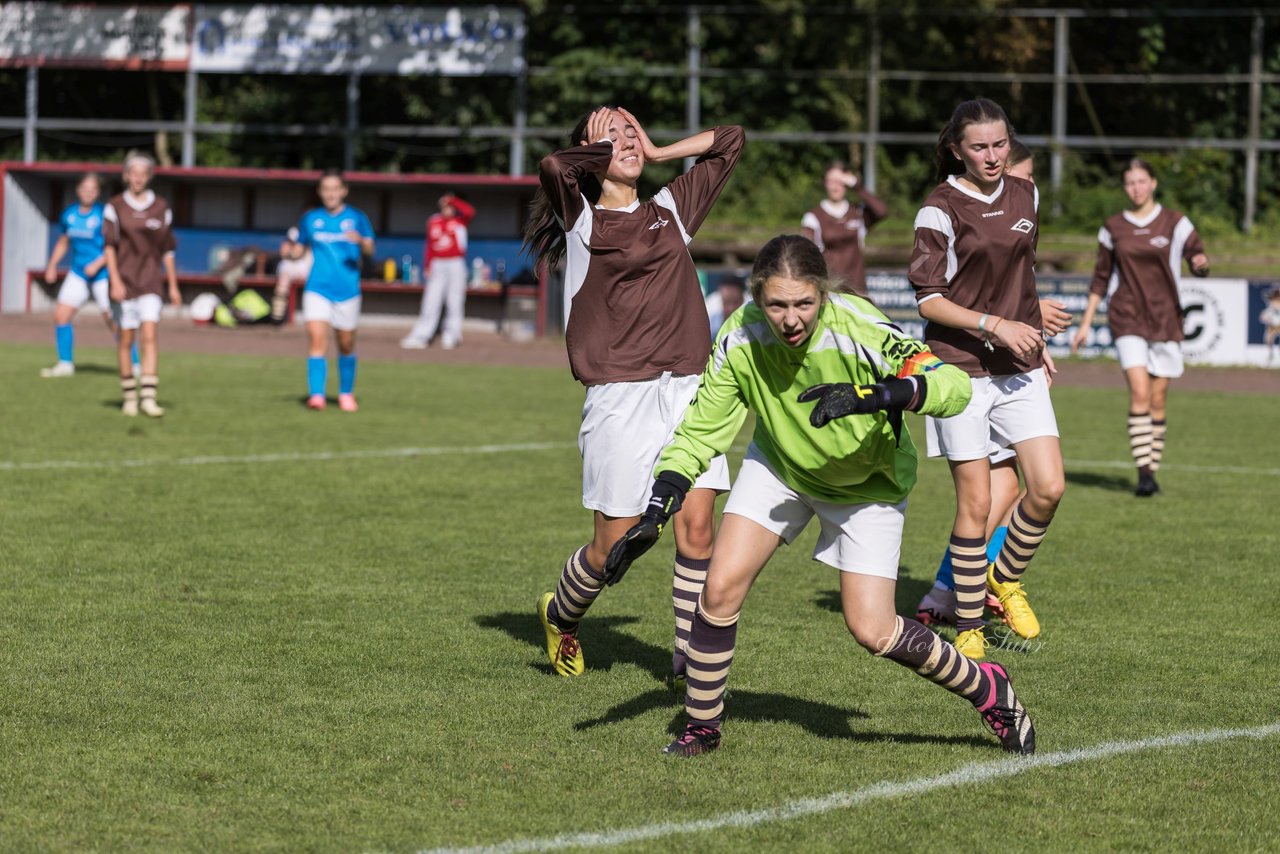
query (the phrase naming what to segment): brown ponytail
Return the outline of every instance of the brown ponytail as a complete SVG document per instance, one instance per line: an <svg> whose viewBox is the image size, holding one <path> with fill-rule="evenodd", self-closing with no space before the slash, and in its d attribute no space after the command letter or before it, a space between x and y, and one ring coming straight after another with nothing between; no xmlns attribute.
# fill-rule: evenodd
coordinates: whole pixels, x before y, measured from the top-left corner
<svg viewBox="0 0 1280 854"><path fill-rule="evenodd" d="M566 250L565 235L565 225L560 224L543 189L538 188L530 205L527 220L523 232L522 253L527 253L531 258L535 269L541 264L545 264L548 271L553 270L563 258ZM583 115L570 134L566 147L574 147L584 143L588 120L600 106ZM593 206L598 200L601 192L601 185L596 177L588 175L580 183L580 190Z"/></svg>

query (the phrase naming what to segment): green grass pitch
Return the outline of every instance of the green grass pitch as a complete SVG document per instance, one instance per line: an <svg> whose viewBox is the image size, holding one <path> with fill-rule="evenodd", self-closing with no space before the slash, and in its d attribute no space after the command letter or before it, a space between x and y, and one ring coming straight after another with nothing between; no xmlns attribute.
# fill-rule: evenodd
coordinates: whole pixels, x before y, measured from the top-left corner
<svg viewBox="0 0 1280 854"><path fill-rule="evenodd" d="M74 380L39 380L49 348L0 345L4 400L0 410L0 570L0 846L8 850L410 851L652 827L931 777L1004 757L970 706L855 645L836 610L835 572L809 560L815 530L775 556L744 607L722 750L689 762L659 755L681 718L680 700L663 687L671 634L669 538L602 597L582 628L588 674L571 682L549 674L533 604L588 532L575 439L582 392L563 370L362 363L358 415L303 410L303 359L165 354L160 392L169 414L160 422L122 418L107 353L87 350ZM1054 390L1070 478L1062 509L1027 578L1045 633L1027 649L997 650L1035 719L1041 754L1200 730L1258 727L1280 721L1277 685L1280 539L1279 399L1181 392L1173 388L1164 493L1147 502L1131 497L1122 393L1072 388ZM616 850L1267 850L1280 838L1280 736L1149 750L875 800L805 818L628 842ZM927 587L948 533L953 497L945 465L925 462L908 513L898 604L907 613Z"/></svg>

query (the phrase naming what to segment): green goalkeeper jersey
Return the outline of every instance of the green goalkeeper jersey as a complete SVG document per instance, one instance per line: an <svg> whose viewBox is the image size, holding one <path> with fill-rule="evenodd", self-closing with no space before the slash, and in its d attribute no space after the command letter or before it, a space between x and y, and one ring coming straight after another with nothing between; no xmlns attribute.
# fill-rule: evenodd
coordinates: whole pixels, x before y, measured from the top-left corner
<svg viewBox="0 0 1280 854"><path fill-rule="evenodd" d="M784 482L796 491L821 500L843 503L900 503L916 482L917 452L899 412L844 416L819 429L808 422L813 403L798 403L797 396L810 386L827 383L872 384L890 377L926 376L926 398L918 411L942 418L962 412L972 396L969 376L956 367L942 363L925 344L904 334L869 302L849 294L830 295L821 308L812 334L802 347L790 348L776 336L759 306L751 302L729 318L720 331L695 398L657 464L654 472L674 471L694 482L714 456L728 451L750 409L758 413L753 440Z"/></svg>

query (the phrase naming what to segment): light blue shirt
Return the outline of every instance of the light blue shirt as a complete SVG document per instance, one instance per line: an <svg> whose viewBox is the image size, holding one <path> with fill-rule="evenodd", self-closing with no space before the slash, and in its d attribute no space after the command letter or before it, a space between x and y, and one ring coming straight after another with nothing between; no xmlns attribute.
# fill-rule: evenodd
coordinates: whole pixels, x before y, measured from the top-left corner
<svg viewBox="0 0 1280 854"><path fill-rule="evenodd" d="M353 231L358 232L362 238L373 239L374 235L369 218L361 210L345 205L334 214L322 208L315 208L302 216L298 229L298 242L310 248L313 258L312 267L306 283L306 290L335 302L340 302L360 296L361 244L349 240L345 233Z"/></svg>
<svg viewBox="0 0 1280 854"><path fill-rule="evenodd" d="M107 279L108 273L104 265L93 278L85 274L85 266L101 258L103 254L104 241L103 234L103 214L104 206L100 203L93 204L87 213L82 212L78 203L69 206L63 211L59 219L62 234L69 238L71 271L89 282Z"/></svg>

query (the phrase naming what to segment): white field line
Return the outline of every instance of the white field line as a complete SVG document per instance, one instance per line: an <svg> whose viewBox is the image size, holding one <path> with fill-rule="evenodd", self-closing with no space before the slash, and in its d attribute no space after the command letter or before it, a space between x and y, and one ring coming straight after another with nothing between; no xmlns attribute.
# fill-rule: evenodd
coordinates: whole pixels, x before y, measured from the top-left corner
<svg viewBox="0 0 1280 854"><path fill-rule="evenodd" d="M621 829L567 834L541 839L517 839L490 846L430 849L422 854L508 854L512 852L555 851L573 848L598 848L628 844L658 838L728 828L746 828L849 808L873 801L924 794L939 789L1003 779L1043 768L1052 768L1155 749L1193 747L1197 745L1241 738L1262 739L1280 734L1280 722L1252 728L1186 732L1140 740L1102 743L1091 747L971 764L937 776L897 782L884 781L851 791L793 801L774 808L727 813L695 821L659 823Z"/></svg>
<svg viewBox="0 0 1280 854"><path fill-rule="evenodd" d="M455 455L496 454L576 448L576 444L565 442L544 442L495 445L419 447L341 451L293 452L246 455L201 456L174 458L150 458L107 460L53 460L22 462L0 462L0 472L60 469L116 469L164 466L190 466L300 462Z"/></svg>

